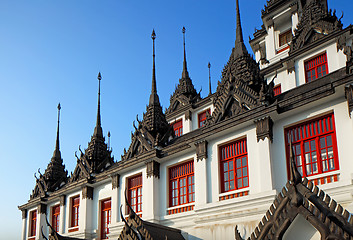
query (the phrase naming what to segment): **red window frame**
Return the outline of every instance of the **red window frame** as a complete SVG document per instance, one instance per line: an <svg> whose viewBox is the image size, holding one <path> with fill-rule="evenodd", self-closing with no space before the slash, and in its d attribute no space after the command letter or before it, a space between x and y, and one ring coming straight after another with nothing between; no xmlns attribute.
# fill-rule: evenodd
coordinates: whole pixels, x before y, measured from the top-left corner
<svg viewBox="0 0 353 240"><path fill-rule="evenodd" d="M319 55L315 57L304 62L305 76L306 82L310 82L316 79L326 75L329 73L327 61L327 56L326 52L324 53Z"/></svg>
<svg viewBox="0 0 353 240"><path fill-rule="evenodd" d="M288 177L290 176L289 171L289 157L290 153L289 144L291 140L294 152L294 156L298 170L303 177L308 177L332 171L339 170L339 166L337 146L336 133L335 127L334 114L330 112L330 114L304 122L285 129L285 136L287 160L287 169Z"/></svg>
<svg viewBox="0 0 353 240"><path fill-rule="evenodd" d="M279 34L279 47L281 47L285 45L286 44L290 43L292 40L292 30L290 29L284 32Z"/></svg>
<svg viewBox="0 0 353 240"><path fill-rule="evenodd" d="M241 139L219 147L220 164L221 190L222 193L240 189L249 187L249 174L248 167L247 144L247 138Z"/></svg>
<svg viewBox="0 0 353 240"><path fill-rule="evenodd" d="M108 199L101 201L101 239L108 239L107 234L109 234L109 230L108 226L111 222L111 199Z"/></svg>
<svg viewBox="0 0 353 240"><path fill-rule="evenodd" d="M79 224L79 215L80 197L78 196L71 198L71 218L70 227L77 227Z"/></svg>
<svg viewBox="0 0 353 240"><path fill-rule="evenodd" d="M274 96L276 96L280 94L281 94L281 84L277 84L279 85L274 86L273 90L274 94Z"/></svg>
<svg viewBox="0 0 353 240"><path fill-rule="evenodd" d="M139 175L128 178L128 200L130 205L135 212L138 213L142 212L142 174L139 174Z"/></svg>
<svg viewBox="0 0 353 240"><path fill-rule="evenodd" d="M210 109L206 109L206 110L198 114L198 127L200 128L204 126L207 116L207 111L209 115L210 113Z"/></svg>
<svg viewBox="0 0 353 240"><path fill-rule="evenodd" d="M176 166L169 168L169 206L172 207L181 205L189 203L195 202L195 190L194 167L194 161L192 160Z"/></svg>
<svg viewBox="0 0 353 240"><path fill-rule="evenodd" d="M37 218L37 210L35 210L30 212L30 228L29 237L33 237L36 236L36 232Z"/></svg>
<svg viewBox="0 0 353 240"><path fill-rule="evenodd" d="M175 136L179 137L180 136L183 134L183 124L182 119L181 119L177 121L172 124L174 130Z"/></svg>
<svg viewBox="0 0 353 240"><path fill-rule="evenodd" d="M59 231L60 212L60 205L56 205L52 207L51 212L51 221L53 229L57 232Z"/></svg>

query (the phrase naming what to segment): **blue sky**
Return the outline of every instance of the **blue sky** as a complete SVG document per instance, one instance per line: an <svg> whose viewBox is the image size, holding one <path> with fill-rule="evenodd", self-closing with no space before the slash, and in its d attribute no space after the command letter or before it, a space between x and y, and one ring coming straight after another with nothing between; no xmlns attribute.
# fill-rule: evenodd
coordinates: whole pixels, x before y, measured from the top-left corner
<svg viewBox="0 0 353 240"><path fill-rule="evenodd" d="M212 88L214 92L223 67L227 61L235 41L235 0L187 0L171 1L159 0L141 1L107 0L103 1L79 0L43 1L45 0L19 1L1 0L0 5L0 71L1 75L0 102L0 158L2 169L0 180L2 184L0 231L2 236L9 240L20 239L21 227L21 213L16 206L26 203L35 184L34 173L39 168L44 171L53 153L55 143L57 111L56 106L61 103L60 147L63 159L69 173L74 170L76 162L74 154L80 144L85 149L94 129L97 104L98 71L102 72L101 93L101 109L104 134L111 131L111 143L115 160L119 160L124 147L128 148L130 143L130 133L133 129L132 123L138 113L141 119L147 103L151 85L152 53L152 42L150 37L153 27L156 32L156 56L157 88L163 108L168 107L170 97L181 75L182 69L182 26L186 27L186 43L188 67L190 75L197 90L203 89L201 95L205 97L208 93L208 73L207 62L211 62ZM241 17L245 41L253 34L255 27L261 28L261 11L266 0L240 1ZM345 27L353 22L352 0L329 0L329 7L337 10L337 15L344 11L343 23ZM252 51L247 43L248 51Z"/></svg>

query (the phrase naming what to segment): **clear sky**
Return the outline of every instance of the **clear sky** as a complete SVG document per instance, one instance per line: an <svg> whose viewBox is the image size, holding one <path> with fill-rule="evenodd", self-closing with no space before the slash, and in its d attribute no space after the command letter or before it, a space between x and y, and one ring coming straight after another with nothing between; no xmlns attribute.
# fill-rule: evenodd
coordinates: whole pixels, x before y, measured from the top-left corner
<svg viewBox="0 0 353 240"><path fill-rule="evenodd" d="M102 127L105 135L111 131L111 143L115 160L119 160L124 148L129 147L133 121L138 113L141 119L147 103L151 85L152 57L152 42L150 37L153 27L156 32L156 56L157 88L163 108L169 107L169 100L181 75L182 69L182 27L186 26L186 43L188 70L196 88L205 97L208 93L208 73L207 62L211 62L212 91L215 91L223 67L228 59L235 41L235 0L180 0L176 1L156 0L145 1L107 0L102 1L84 0L67 0L53 1L35 0L27 1L1 0L0 5L0 72L1 85L0 92L0 159L2 172L0 176L1 190L0 204L1 208L0 227L1 239L14 240L20 239L21 231L21 213L16 206L26 203L35 184L34 174L39 168L44 171L52 156L55 144L57 113L57 104L61 102L60 148L64 162L69 173L74 170L76 162L74 154L80 144L82 149L86 148L95 127L97 102L98 72L102 72L101 99ZM267 0L256 0L248 1L240 0L241 17L245 41L253 34L255 27L261 28L261 10ZM343 23L345 27L353 22L353 6L351 0L329 0L329 7L337 10L337 15L344 11ZM248 50L252 51L247 43Z"/></svg>

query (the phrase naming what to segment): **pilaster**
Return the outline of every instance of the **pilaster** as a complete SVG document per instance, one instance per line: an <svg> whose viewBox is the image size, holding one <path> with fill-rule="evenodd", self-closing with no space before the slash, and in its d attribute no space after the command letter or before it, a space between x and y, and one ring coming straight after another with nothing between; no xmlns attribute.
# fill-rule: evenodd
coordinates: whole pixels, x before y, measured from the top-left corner
<svg viewBox="0 0 353 240"><path fill-rule="evenodd" d="M40 203L42 204L39 204L37 212L37 221L36 236L36 240L42 239L41 229L43 229L43 234L46 236L48 236L47 226L46 221L47 205Z"/></svg>
<svg viewBox="0 0 353 240"><path fill-rule="evenodd" d="M79 214L80 214L79 219L79 231L85 232L84 233L84 235L87 236L91 235L93 232L92 224L93 214L93 187L87 186L86 186L82 188L82 198L81 198Z"/></svg>
<svg viewBox="0 0 353 240"><path fill-rule="evenodd" d="M28 211L25 209L23 209L22 212L22 233L21 238L22 240L26 240L27 234L28 234L27 229L27 221Z"/></svg>
<svg viewBox="0 0 353 240"><path fill-rule="evenodd" d="M195 186L196 191L195 192L195 205L196 207L207 203L207 176L206 161L208 156L207 151L207 143L206 139L195 143L197 156L196 155L197 160L194 163Z"/></svg>
<svg viewBox="0 0 353 240"><path fill-rule="evenodd" d="M154 160L150 160L152 161L146 163L147 166L146 171L146 175L143 174L142 201L142 207L143 219L149 221L154 222L159 220L159 183L159 163Z"/></svg>
<svg viewBox="0 0 353 240"><path fill-rule="evenodd" d="M65 233L65 224L66 210L65 212L66 208L66 197L67 196L63 195L61 196L60 197L60 211L59 228L59 234L61 234Z"/></svg>
<svg viewBox="0 0 353 240"><path fill-rule="evenodd" d="M119 195L120 187L120 175L118 174L116 174L111 176L112 180L112 188L111 207L111 223L114 224L120 221L120 213L119 215L120 209L120 199Z"/></svg>

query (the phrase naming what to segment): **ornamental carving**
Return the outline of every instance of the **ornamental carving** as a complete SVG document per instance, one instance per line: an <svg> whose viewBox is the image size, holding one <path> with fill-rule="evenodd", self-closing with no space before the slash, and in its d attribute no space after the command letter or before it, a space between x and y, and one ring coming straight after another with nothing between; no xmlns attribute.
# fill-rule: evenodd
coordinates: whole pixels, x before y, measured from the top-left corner
<svg viewBox="0 0 353 240"><path fill-rule="evenodd" d="M60 206L65 206L66 204L66 195L62 195L61 197L60 195Z"/></svg>
<svg viewBox="0 0 353 240"><path fill-rule="evenodd" d="M352 46L348 46L347 44L347 40L345 35L341 35L337 40L336 42L337 48L337 52L341 49L346 56L347 61L346 62L346 73L349 74L353 74L353 51Z"/></svg>
<svg viewBox="0 0 353 240"><path fill-rule="evenodd" d="M351 113L353 109L353 85L351 84L345 86L345 97L347 101L348 111L350 117L351 117Z"/></svg>
<svg viewBox="0 0 353 240"><path fill-rule="evenodd" d="M341 17L339 20L335 14L335 10L332 14L332 10L327 11L327 3L323 3L317 0L313 0L306 3L303 8L303 12L297 27L294 33L294 36L290 45L290 54L302 48L302 47L313 43L337 30L341 30L342 28Z"/></svg>
<svg viewBox="0 0 353 240"><path fill-rule="evenodd" d="M261 119L256 120L255 122L256 126L257 142L258 142L261 140L265 140L266 136L272 143L273 139L273 123L272 119L268 116Z"/></svg>
<svg viewBox="0 0 353 240"><path fill-rule="evenodd" d="M112 180L112 189L118 188L120 187L120 183L119 178L120 180L120 175L118 174L113 175L111 176Z"/></svg>
<svg viewBox="0 0 353 240"><path fill-rule="evenodd" d="M26 219L27 217L27 209L23 209L21 210L22 212L22 219Z"/></svg>
<svg viewBox="0 0 353 240"><path fill-rule="evenodd" d="M208 142L205 140L203 140L195 143L196 149L197 161L202 161L203 159L207 159L208 156L207 149Z"/></svg>
<svg viewBox="0 0 353 240"><path fill-rule="evenodd" d="M152 161L146 162L146 168L147 166L146 170L147 178L149 177L153 177L160 178L160 163L154 160L150 160Z"/></svg>
<svg viewBox="0 0 353 240"><path fill-rule="evenodd" d="M40 203L38 207L38 212L41 214L46 214L47 210L47 205L42 203Z"/></svg>
<svg viewBox="0 0 353 240"><path fill-rule="evenodd" d="M82 188L82 199L88 199L93 200L93 191L94 193L93 189L94 191L93 187L87 186L86 186Z"/></svg>

